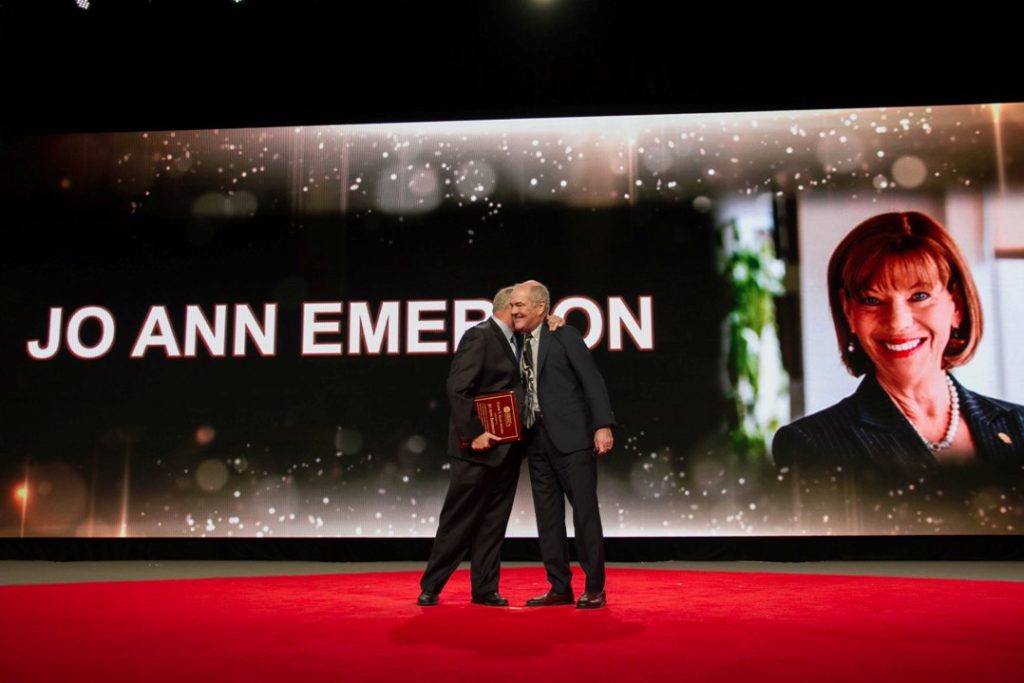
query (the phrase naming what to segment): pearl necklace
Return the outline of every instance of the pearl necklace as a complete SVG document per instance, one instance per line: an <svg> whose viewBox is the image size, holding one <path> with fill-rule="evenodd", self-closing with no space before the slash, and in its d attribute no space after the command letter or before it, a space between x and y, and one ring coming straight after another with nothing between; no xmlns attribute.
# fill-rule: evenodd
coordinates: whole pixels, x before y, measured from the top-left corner
<svg viewBox="0 0 1024 683"><path fill-rule="evenodd" d="M950 420L943 439L937 442L928 441L911 421L911 425L927 447L931 453L936 453L950 447L954 439L957 432L960 420L959 399L954 383L950 375L946 373L945 377L950 399Z"/></svg>

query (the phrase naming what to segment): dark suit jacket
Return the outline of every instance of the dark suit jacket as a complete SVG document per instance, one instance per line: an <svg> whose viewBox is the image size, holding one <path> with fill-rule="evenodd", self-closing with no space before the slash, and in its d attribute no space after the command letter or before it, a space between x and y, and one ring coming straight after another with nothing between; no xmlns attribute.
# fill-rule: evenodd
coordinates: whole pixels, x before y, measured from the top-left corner
<svg viewBox="0 0 1024 683"><path fill-rule="evenodd" d="M552 332L542 323L537 363L537 378L540 407L544 415L544 425L553 444L562 454L594 447L594 433L598 428L614 426L615 421L605 383L579 332L572 326L566 325Z"/></svg>
<svg viewBox="0 0 1024 683"><path fill-rule="evenodd" d="M773 441L773 457L778 467L797 467L804 470L842 467L844 472L853 474L869 470L887 477L912 478L937 469L938 464L909 421L905 418L873 375L866 375L855 393L829 408L796 421L778 430ZM954 380L959 395L961 413L973 437L980 465L1019 474L1024 463L1024 407L973 393Z"/></svg>
<svg viewBox="0 0 1024 683"><path fill-rule="evenodd" d="M487 451L475 452L468 448L462 448L460 444L470 442L485 431L476 413L473 399L478 395L513 390L519 406L524 404L523 389L516 359L509 342L493 319L489 319L469 329L462 338L454 356L446 384L451 411L448 446L449 456L495 466L502 463L512 449L513 444L500 444Z"/></svg>

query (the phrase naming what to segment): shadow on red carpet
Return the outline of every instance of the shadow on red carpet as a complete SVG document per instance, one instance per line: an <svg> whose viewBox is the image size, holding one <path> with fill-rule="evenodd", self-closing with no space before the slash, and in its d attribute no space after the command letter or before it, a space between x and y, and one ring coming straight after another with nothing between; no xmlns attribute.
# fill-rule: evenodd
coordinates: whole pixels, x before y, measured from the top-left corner
<svg viewBox="0 0 1024 683"><path fill-rule="evenodd" d="M526 681L865 681L1002 681L1018 679L1024 660L1024 584L1012 582L631 569L611 569L608 576L608 608L588 612L572 608L492 608L469 604L468 572L457 572L435 608L416 607L419 574L408 572L255 578L231 578L0 587L0 625L6 655L0 668L1 681L172 681L190 683L237 681ZM501 591L516 606L547 588L541 568L504 570Z"/></svg>

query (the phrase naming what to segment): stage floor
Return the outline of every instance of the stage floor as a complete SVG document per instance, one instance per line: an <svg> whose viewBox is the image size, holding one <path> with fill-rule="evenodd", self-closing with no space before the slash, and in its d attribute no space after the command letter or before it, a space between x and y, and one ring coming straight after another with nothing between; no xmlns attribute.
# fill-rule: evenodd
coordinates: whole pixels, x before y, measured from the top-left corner
<svg viewBox="0 0 1024 683"><path fill-rule="evenodd" d="M675 683L679 681L789 683L932 683L945 680L996 683L1015 679L1024 665L1024 563L985 562L665 563L608 567L608 607L595 611L568 607L524 608L525 599L548 588L540 565L505 566L500 587L513 606L501 609L470 604L469 572L456 572L442 594L440 605L424 609L415 605L421 563L342 564L283 562L108 562L94 563L2 562L0 568L0 587L0 624L6 656L1 679L22 683L140 681L151 683L223 683L227 681L355 681L370 683L421 680L454 683L552 681Z"/></svg>
<svg viewBox="0 0 1024 683"><path fill-rule="evenodd" d="M133 581L199 578L299 576L363 573L422 571L426 562L343 563L278 561L117 561L95 562L0 561L0 585L53 584L104 581ZM713 572L717 571L852 576L969 579L1005 581L1024 581L1024 562L1000 561L909 561L777 562L732 561L719 562L610 563L609 568L619 568ZM538 563L506 562L504 568L541 568Z"/></svg>

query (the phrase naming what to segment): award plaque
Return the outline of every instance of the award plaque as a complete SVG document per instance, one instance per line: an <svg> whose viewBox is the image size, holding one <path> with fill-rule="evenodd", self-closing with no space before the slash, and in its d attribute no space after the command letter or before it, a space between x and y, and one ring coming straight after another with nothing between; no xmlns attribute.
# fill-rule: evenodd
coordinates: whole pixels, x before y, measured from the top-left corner
<svg viewBox="0 0 1024 683"><path fill-rule="evenodd" d="M519 441L522 437L521 419L514 391L508 391L477 396L474 401L478 416L482 425L485 430L498 437L497 443L503 443Z"/></svg>

